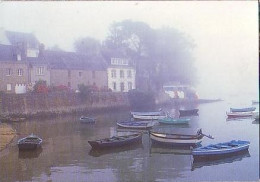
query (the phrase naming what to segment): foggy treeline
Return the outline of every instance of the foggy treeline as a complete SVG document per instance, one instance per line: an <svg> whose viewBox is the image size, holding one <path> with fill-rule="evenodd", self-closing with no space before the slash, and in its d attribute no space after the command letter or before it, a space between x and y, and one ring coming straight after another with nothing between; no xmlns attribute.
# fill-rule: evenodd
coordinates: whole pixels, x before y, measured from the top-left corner
<svg viewBox="0 0 260 182"><path fill-rule="evenodd" d="M94 58L101 57L110 62L110 57L116 57L127 58L131 60L130 64L136 68L136 86L146 84L149 90L159 90L162 86L164 84L175 82L179 82L183 84L189 84L193 85L196 81L196 74L194 66L194 59L192 56L192 49L194 45L190 39L174 28L165 27L158 29L154 29L144 22L138 22L129 20L125 20L120 22L115 22L110 26L108 35L103 42L101 42L91 37L85 37L77 39L74 43L74 47L76 52L87 55L90 59Z"/></svg>

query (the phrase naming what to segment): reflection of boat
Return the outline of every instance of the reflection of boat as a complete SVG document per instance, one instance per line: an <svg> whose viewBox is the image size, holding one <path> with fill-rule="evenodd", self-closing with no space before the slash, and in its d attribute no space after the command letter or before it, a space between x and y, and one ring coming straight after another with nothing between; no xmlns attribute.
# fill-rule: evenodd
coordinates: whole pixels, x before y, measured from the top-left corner
<svg viewBox="0 0 260 182"><path fill-rule="evenodd" d="M187 116L194 115L198 115L198 113L199 109L191 109L189 110L179 110L180 117L181 116Z"/></svg>
<svg viewBox="0 0 260 182"><path fill-rule="evenodd" d="M194 160L192 164L192 171L196 169L196 168L200 168L204 166L209 166L222 164L227 163L231 163L237 161L241 161L243 158L250 157L249 151L245 150L247 151L241 151L235 154L236 155L228 156L216 157L216 158L209 160L208 159L204 160Z"/></svg>
<svg viewBox="0 0 260 182"><path fill-rule="evenodd" d="M30 135L24 138L18 140L18 146L19 150L33 150L38 148L41 147L42 139L37 136L33 134Z"/></svg>
<svg viewBox="0 0 260 182"><path fill-rule="evenodd" d="M252 100L252 104L259 104L259 100Z"/></svg>
<svg viewBox="0 0 260 182"><path fill-rule="evenodd" d="M166 154L182 155L191 155L191 150L189 146L187 147L183 146L185 147L166 147L152 146L150 150L151 153Z"/></svg>
<svg viewBox="0 0 260 182"><path fill-rule="evenodd" d="M211 136L207 136L208 135L203 134L201 129L199 129L195 135L180 134L162 133L150 131L150 138L153 144L158 144L171 146L182 145L195 146L201 142L203 137L206 136L212 138Z"/></svg>
<svg viewBox="0 0 260 182"><path fill-rule="evenodd" d="M158 123L165 124L188 124L188 123L190 120L190 118L178 118L167 117L157 120L160 122Z"/></svg>
<svg viewBox="0 0 260 182"><path fill-rule="evenodd" d="M42 147L41 147L37 149L32 151L24 150L19 150L19 152L18 156L20 159L33 158L38 158L40 154L42 151Z"/></svg>
<svg viewBox="0 0 260 182"><path fill-rule="evenodd" d="M219 156L230 155L228 154L233 155L233 154L244 150L248 150L250 143L249 141L233 140L231 141L222 143L207 145L209 146L199 147L192 150L192 154L195 160L196 159L206 158L205 159L215 158Z"/></svg>
<svg viewBox="0 0 260 182"><path fill-rule="evenodd" d="M147 129L153 127L155 123L150 121L124 121L120 122L117 122L117 125L120 127L125 128L140 129Z"/></svg>
<svg viewBox="0 0 260 182"><path fill-rule="evenodd" d="M230 108L230 112L248 112L255 111L256 107L249 107L245 108Z"/></svg>
<svg viewBox="0 0 260 182"><path fill-rule="evenodd" d="M110 138L101 139L92 141L88 141L92 148L106 148L115 147L119 147L127 145L129 145L143 141L142 140L142 133L138 133L136 134L121 136L114 136Z"/></svg>
<svg viewBox="0 0 260 182"><path fill-rule="evenodd" d="M167 117L164 115L135 115L134 113L133 118L143 120L156 120L161 119Z"/></svg>
<svg viewBox="0 0 260 182"><path fill-rule="evenodd" d="M237 118L240 117L238 118L245 117L251 117L256 113L252 112L228 112L226 113L229 119L230 118Z"/></svg>
<svg viewBox="0 0 260 182"><path fill-rule="evenodd" d="M95 157L99 157L103 155L109 154L113 154L122 152L135 150L139 148L141 148L144 146L140 143L137 143L129 146L125 146L118 148L110 148L106 150L93 149L93 148L89 151L89 155Z"/></svg>
<svg viewBox="0 0 260 182"><path fill-rule="evenodd" d="M81 116L80 118L80 122L85 123L95 123L96 119L91 117Z"/></svg>

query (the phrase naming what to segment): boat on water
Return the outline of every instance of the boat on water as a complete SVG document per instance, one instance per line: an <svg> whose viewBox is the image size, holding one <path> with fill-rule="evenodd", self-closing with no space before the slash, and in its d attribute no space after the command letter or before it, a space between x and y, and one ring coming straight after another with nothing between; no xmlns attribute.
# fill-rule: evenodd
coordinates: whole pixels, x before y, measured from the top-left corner
<svg viewBox="0 0 260 182"><path fill-rule="evenodd" d="M208 159L217 157L221 156L232 155L232 154L246 150L248 150L250 143L249 141L236 140L232 140L232 141L222 143L212 144L207 146L201 147L196 148L192 150L192 154L194 159L199 159L203 158L204 159Z"/></svg>
<svg viewBox="0 0 260 182"><path fill-rule="evenodd" d="M131 115L135 115L150 116L156 116L161 115L164 113L161 111L151 111L149 112L131 112Z"/></svg>
<svg viewBox="0 0 260 182"><path fill-rule="evenodd" d="M170 146L195 146L199 144L202 140L203 137L205 136L210 138L213 139L213 137L212 136L203 134L201 129L199 129L196 134L191 135L185 134L166 133L162 133L156 132L151 131L149 132L150 138L153 144L156 144Z"/></svg>
<svg viewBox="0 0 260 182"><path fill-rule="evenodd" d="M161 119L166 117L166 115L135 115L134 113L133 117L134 119L145 120L156 120Z"/></svg>
<svg viewBox="0 0 260 182"><path fill-rule="evenodd" d="M124 128L139 129L147 129L152 128L155 124L154 122L148 121L123 121L121 122L117 122L117 125L120 127Z"/></svg>
<svg viewBox="0 0 260 182"><path fill-rule="evenodd" d="M194 115L198 115L198 113L199 109L190 109L188 110L179 110L180 117L181 116L187 116Z"/></svg>
<svg viewBox="0 0 260 182"><path fill-rule="evenodd" d="M110 138L101 139L90 141L88 141L92 148L97 149L102 149L114 147L118 147L135 144L142 141L142 133L138 133L136 134L121 136L114 136Z"/></svg>
<svg viewBox="0 0 260 182"><path fill-rule="evenodd" d="M226 112L226 113L229 119L230 118L236 118L247 117L251 117L255 115L257 113L253 112Z"/></svg>
<svg viewBox="0 0 260 182"><path fill-rule="evenodd" d="M91 117L81 116L79 120L81 121L79 122L86 123L95 123L96 121L96 119Z"/></svg>
<svg viewBox="0 0 260 182"><path fill-rule="evenodd" d="M255 104L259 104L259 100L252 100L252 104L254 105Z"/></svg>
<svg viewBox="0 0 260 182"><path fill-rule="evenodd" d="M37 136L33 134L30 135L24 138L19 139L17 144L20 151L21 150L33 150L41 147L42 141L42 139Z"/></svg>
<svg viewBox="0 0 260 182"><path fill-rule="evenodd" d="M158 120L159 123L164 124L188 124L190 120L190 118L177 118L169 117L169 116Z"/></svg>
<svg viewBox="0 0 260 182"><path fill-rule="evenodd" d="M256 107L248 107L246 108L230 108L230 112L249 112L257 110L256 109Z"/></svg>
<svg viewBox="0 0 260 182"><path fill-rule="evenodd" d="M228 163L232 163L234 162L243 160L244 158L251 157L249 152L248 150L244 150L233 154L229 156L225 156L212 158L210 160L206 158L207 159L200 158L196 158L192 163L192 169L190 170L194 171L196 169L201 168L205 166L212 166L222 164Z"/></svg>

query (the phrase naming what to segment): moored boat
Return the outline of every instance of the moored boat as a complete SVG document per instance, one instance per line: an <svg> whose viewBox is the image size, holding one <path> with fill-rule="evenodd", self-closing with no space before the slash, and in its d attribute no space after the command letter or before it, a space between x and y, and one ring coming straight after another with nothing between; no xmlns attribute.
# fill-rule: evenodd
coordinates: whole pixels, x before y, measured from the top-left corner
<svg viewBox="0 0 260 182"><path fill-rule="evenodd" d="M121 136L114 136L110 138L101 139L90 141L88 141L92 148L97 149L109 148L114 147L119 147L134 144L142 141L142 133L138 133L136 134Z"/></svg>
<svg viewBox="0 0 260 182"><path fill-rule="evenodd" d="M229 119L230 118L236 118L247 117L251 117L256 113L252 112L228 112L226 113Z"/></svg>
<svg viewBox="0 0 260 182"><path fill-rule="evenodd" d="M120 127L126 128L137 129L145 129L152 128L155 124L154 122L148 121L123 121L121 122L117 122L117 125Z"/></svg>
<svg viewBox="0 0 260 182"><path fill-rule="evenodd" d="M178 118L167 117L157 120L160 122L158 123L165 124L188 124L188 123L190 120L190 118Z"/></svg>
<svg viewBox="0 0 260 182"><path fill-rule="evenodd" d="M252 100L252 104L254 105L255 104L259 104L259 100Z"/></svg>
<svg viewBox="0 0 260 182"><path fill-rule="evenodd" d="M91 117L81 116L79 120L81 121L79 122L86 123L95 123L96 119Z"/></svg>
<svg viewBox="0 0 260 182"><path fill-rule="evenodd" d="M256 109L256 107L248 107L246 108L230 108L230 112L249 112L257 110Z"/></svg>
<svg viewBox="0 0 260 182"><path fill-rule="evenodd" d="M214 138L213 137L203 134L201 129L199 129L196 134L191 135L183 134L182 134L162 133L150 131L149 134L150 134L150 138L153 144L158 144L170 146L179 146L177 145L184 146L186 145L191 146L195 146L201 142L203 137L206 136L210 138Z"/></svg>
<svg viewBox="0 0 260 182"><path fill-rule="evenodd" d="M239 152L246 150L248 150L250 143L249 141L233 140L231 141L222 143L207 145L209 146L199 147L192 150L192 154L194 159L199 158L208 158L206 159L233 154Z"/></svg>
<svg viewBox="0 0 260 182"><path fill-rule="evenodd" d="M135 115L150 116L155 116L162 115L162 111L153 111L149 112L131 112L131 115Z"/></svg>
<svg viewBox="0 0 260 182"><path fill-rule="evenodd" d="M181 116L187 116L194 115L198 115L198 113L199 109L190 109L188 110L179 110L180 117Z"/></svg>
<svg viewBox="0 0 260 182"><path fill-rule="evenodd" d="M33 134L30 135L24 138L19 139L17 144L18 144L19 151L20 150L33 150L38 148L41 147L42 139L37 136Z"/></svg>
<svg viewBox="0 0 260 182"><path fill-rule="evenodd" d="M156 120L161 119L166 117L166 115L135 115L134 113L133 118L143 120Z"/></svg>

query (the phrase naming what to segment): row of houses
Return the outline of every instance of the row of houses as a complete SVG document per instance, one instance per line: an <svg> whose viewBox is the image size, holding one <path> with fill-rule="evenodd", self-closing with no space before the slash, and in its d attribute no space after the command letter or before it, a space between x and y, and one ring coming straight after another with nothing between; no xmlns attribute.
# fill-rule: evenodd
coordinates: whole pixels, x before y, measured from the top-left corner
<svg viewBox="0 0 260 182"><path fill-rule="evenodd" d="M76 91L79 85L83 84L88 86L92 86L99 90L110 90L114 92L127 92L132 89L136 89L136 72L134 67L129 64L129 59L123 58L112 58L109 60L105 60L101 57L90 58L86 55L73 52L45 50L43 45L37 39L34 35L35 34L7 31L0 29L0 91L8 93L24 93L31 89L37 81L42 80L46 82L48 86L60 86L60 85L68 87Z"/></svg>

